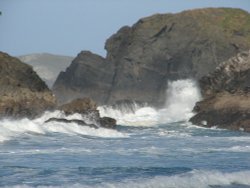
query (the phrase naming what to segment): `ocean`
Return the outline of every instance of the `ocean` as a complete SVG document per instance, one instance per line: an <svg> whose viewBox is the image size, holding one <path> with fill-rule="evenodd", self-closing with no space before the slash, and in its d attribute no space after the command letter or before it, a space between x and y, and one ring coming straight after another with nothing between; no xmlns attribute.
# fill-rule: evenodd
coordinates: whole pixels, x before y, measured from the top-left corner
<svg viewBox="0 0 250 188"><path fill-rule="evenodd" d="M208 129L193 125L187 120L193 115L192 109L196 101L201 99L199 89L192 80L180 80L173 82L169 82L168 91L166 91L166 102L163 109L155 109L151 107L134 104L133 110L125 108L115 109L105 106L99 107L101 115L117 118L118 126L116 130L100 128L96 129L82 126L72 123L68 124L52 122L46 123L43 122L51 117L66 117L59 111L47 112L41 117L34 120L25 119L19 120L12 120L6 119L0 121L0 187L31 188L29 187L50 188L70 187L75 188L135 188L179 188L245 188L250 187L250 133L225 130L214 127ZM67 118L81 119L81 114L75 114ZM88 118L83 120L89 122Z"/></svg>

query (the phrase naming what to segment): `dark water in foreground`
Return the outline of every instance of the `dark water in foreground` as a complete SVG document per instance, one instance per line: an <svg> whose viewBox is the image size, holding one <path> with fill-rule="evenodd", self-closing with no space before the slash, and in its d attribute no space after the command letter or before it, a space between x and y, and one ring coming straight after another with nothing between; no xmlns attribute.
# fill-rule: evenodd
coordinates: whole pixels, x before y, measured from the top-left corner
<svg viewBox="0 0 250 188"><path fill-rule="evenodd" d="M102 129L98 135L91 134L91 128L84 128L73 125L72 130L68 130L62 125L53 125L54 129L48 129L48 127L43 126L44 134L38 131L29 124L29 130L22 131L22 126L17 126L13 124L12 134L9 139L0 143L0 187L111 187L136 187L140 188L145 187L159 188L172 187L250 187L250 135L242 132L233 132L224 130L199 128L184 122L172 123L150 127L130 127L120 126L117 131L106 130ZM2 128L3 132L7 130Z"/></svg>
<svg viewBox="0 0 250 188"><path fill-rule="evenodd" d="M191 125L185 121L190 117L195 102L200 100L200 95L195 83L191 80L179 80L168 84L168 88L165 109L158 110L148 107L139 107L135 104L133 113L126 109L99 108L101 115L114 117L120 125L117 130L95 129L79 126L75 124L53 123L44 124L44 121L52 117L66 118L61 112L46 113L42 117L32 121L25 119L17 121L0 120L0 187L14 187L18 188L35 187L56 187L91 188L95 187L102 188L207 188L245 188L250 187L250 134L246 133L215 129L205 129ZM73 114L69 119L79 119L84 118L78 114ZM87 122L88 118L83 120Z"/></svg>

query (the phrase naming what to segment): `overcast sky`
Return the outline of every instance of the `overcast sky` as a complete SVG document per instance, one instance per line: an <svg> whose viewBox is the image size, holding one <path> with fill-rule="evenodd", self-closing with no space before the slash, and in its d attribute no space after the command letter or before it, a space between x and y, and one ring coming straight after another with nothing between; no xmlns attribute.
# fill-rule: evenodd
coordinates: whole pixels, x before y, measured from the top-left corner
<svg viewBox="0 0 250 188"><path fill-rule="evenodd" d="M188 9L208 7L235 7L244 9L250 12L250 0L0 0L0 10L2 14L0 17L0 50L15 56L33 53L39 53L46 52L50 53L75 56L82 50L90 50L101 55L105 55L104 44L107 38L117 31L121 27L125 25L132 25L139 19L157 13L173 13Z"/></svg>

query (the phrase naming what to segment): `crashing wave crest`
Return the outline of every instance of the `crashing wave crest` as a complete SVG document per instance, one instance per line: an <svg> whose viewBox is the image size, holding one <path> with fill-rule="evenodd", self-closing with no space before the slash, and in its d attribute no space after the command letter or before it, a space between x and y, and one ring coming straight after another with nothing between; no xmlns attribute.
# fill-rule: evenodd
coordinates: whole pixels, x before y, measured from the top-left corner
<svg viewBox="0 0 250 188"><path fill-rule="evenodd" d="M43 123L48 119L52 117L60 118L77 119L84 119L80 114L74 114L70 116L66 117L63 112L58 111L53 112L47 112L41 117L34 120L30 120L26 118L19 120L13 120L7 119L0 121L0 143L5 141L10 140L14 137L20 136L24 134L39 134L44 135L48 133L61 133L71 135L85 135L97 137L105 137L103 138L109 137L113 138L118 137L127 137L127 135L114 130L102 128L96 129L89 127L82 126L75 123L67 123L55 122ZM89 119L85 118L84 121L90 123Z"/></svg>
<svg viewBox="0 0 250 188"><path fill-rule="evenodd" d="M190 79L184 80L179 80L168 83L168 89L166 93L166 100L165 107L159 110L154 108L145 106L141 107L141 106L134 104L132 110L128 107L126 111L124 106L122 110L115 108L104 106L98 107L101 116L106 116L115 118L120 125L133 126L153 126L159 124L163 124L173 122L185 121L189 119L193 115L192 110L196 102L201 99L201 95L198 87L197 86L196 82Z"/></svg>

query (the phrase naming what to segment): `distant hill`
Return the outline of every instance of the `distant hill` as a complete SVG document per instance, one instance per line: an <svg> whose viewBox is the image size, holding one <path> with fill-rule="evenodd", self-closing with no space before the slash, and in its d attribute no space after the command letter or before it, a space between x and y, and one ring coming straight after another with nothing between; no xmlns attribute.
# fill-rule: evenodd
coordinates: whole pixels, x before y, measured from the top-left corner
<svg viewBox="0 0 250 188"><path fill-rule="evenodd" d="M39 76L45 81L49 88L50 87L51 88L59 73L60 72L65 70L70 64L73 59L73 57L67 56L57 55L46 53L39 53L35 54L30 54L17 57L18 58L23 62L24 62L32 66L33 66L34 71L36 71Z"/></svg>

